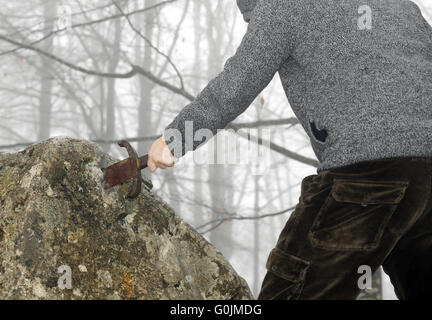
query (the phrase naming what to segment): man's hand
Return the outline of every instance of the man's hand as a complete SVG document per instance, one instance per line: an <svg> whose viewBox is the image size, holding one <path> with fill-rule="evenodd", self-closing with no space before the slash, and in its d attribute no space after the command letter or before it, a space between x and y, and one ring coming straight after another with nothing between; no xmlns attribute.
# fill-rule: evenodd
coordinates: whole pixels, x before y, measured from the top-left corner
<svg viewBox="0 0 432 320"><path fill-rule="evenodd" d="M172 167L179 160L173 156L170 151L163 137L163 135L153 143L151 147L149 152L148 163L148 167L151 172L154 172L158 168L165 169L168 167Z"/></svg>

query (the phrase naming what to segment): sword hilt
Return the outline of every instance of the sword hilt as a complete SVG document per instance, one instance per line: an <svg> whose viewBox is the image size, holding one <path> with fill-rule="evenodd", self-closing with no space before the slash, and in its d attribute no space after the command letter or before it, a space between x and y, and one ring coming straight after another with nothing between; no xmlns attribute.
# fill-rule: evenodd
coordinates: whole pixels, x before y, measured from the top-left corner
<svg viewBox="0 0 432 320"><path fill-rule="evenodd" d="M138 165L139 170L141 170L147 168L148 164L147 166L148 160L148 154L147 154L143 156L138 158L139 162L139 167Z"/></svg>
<svg viewBox="0 0 432 320"><path fill-rule="evenodd" d="M135 172L132 181L129 186L129 189L127 197L132 199L137 197L141 191L142 178L140 170L147 167L148 155L142 157L138 157L137 153L133 147L132 147L128 141L123 140L118 142L118 146L126 148L130 159L132 159L133 163L133 168Z"/></svg>

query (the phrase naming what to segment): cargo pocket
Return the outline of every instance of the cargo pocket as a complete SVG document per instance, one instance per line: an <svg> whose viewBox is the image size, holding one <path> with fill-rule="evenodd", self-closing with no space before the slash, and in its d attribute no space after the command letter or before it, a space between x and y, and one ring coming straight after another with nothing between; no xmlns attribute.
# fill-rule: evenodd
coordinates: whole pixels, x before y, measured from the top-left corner
<svg viewBox="0 0 432 320"><path fill-rule="evenodd" d="M305 276L310 264L308 261L293 255L284 252L278 248L274 248L271 252L267 261L266 266L268 273L263 283L263 287L261 291L259 299L268 300L285 300L298 298L304 285Z"/></svg>
<svg viewBox="0 0 432 320"><path fill-rule="evenodd" d="M405 194L405 191L408 185L409 181L385 181L334 179L330 192L314 220L308 235L313 246L327 249L346 250L372 250L377 248L389 220L395 211Z"/></svg>

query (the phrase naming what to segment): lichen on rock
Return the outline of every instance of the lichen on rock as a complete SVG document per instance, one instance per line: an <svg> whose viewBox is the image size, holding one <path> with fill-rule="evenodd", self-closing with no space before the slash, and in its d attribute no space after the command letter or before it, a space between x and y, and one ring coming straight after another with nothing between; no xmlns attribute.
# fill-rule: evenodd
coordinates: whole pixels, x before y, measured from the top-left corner
<svg viewBox="0 0 432 320"><path fill-rule="evenodd" d="M28 147L19 153L0 153L0 285L0 299L253 299L246 282L233 269L220 252L177 216L165 202L152 192L150 181L144 180L142 194L135 200L126 199L127 185L121 185L104 191L102 168L117 161L105 153L95 144L71 138L53 138Z"/></svg>

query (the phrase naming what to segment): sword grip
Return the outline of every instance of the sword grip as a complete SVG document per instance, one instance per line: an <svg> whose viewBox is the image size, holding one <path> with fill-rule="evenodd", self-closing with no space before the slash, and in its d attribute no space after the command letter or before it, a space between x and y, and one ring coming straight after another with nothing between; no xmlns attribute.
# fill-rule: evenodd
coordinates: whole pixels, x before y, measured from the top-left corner
<svg viewBox="0 0 432 320"><path fill-rule="evenodd" d="M147 154L143 156L138 158L139 162L139 170L146 168L147 168L148 156L148 154Z"/></svg>

